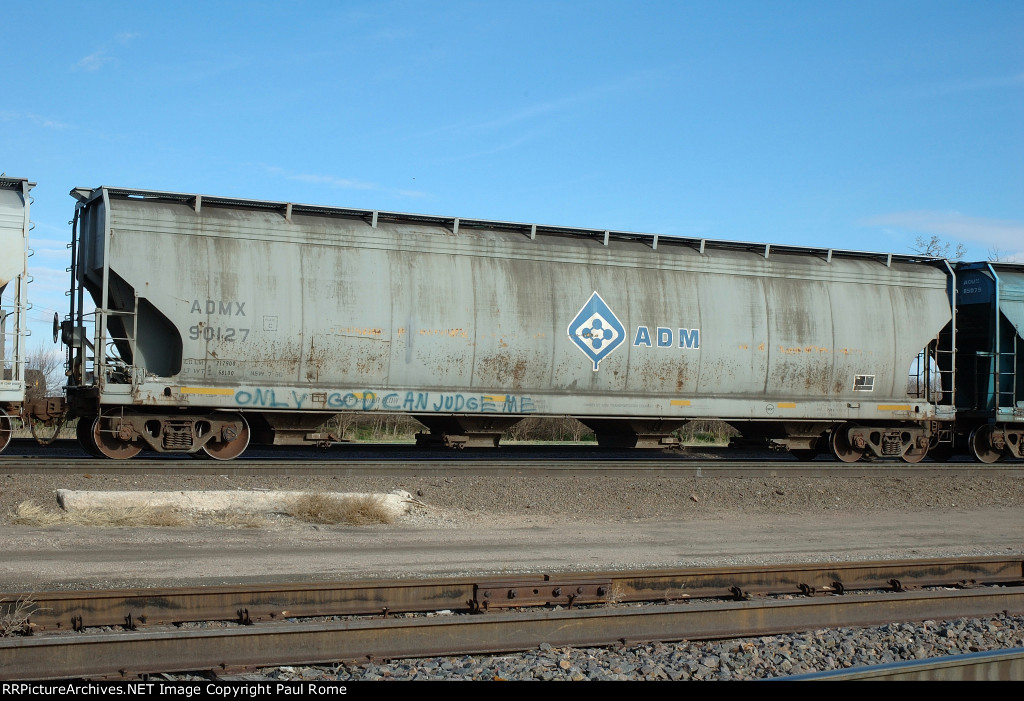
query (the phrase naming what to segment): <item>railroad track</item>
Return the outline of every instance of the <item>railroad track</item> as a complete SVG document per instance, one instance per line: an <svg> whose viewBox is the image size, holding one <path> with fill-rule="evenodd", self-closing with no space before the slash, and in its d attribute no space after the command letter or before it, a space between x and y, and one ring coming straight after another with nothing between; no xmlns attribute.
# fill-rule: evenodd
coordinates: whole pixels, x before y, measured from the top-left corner
<svg viewBox="0 0 1024 701"><path fill-rule="evenodd" d="M506 652L533 648L544 642L557 646L595 646L654 640L692 640L755 636L831 627L875 625L895 621L987 616L1005 612L1024 612L1024 560L1005 558L961 558L788 566L611 572L375 582L88 592L0 593L0 599L31 605L34 636L0 639L0 679L105 678L126 679L159 672L202 670L218 675L245 668L387 658ZM218 621L219 627L190 627L195 621ZM451 615L416 615L441 610Z"/></svg>
<svg viewBox="0 0 1024 701"><path fill-rule="evenodd" d="M196 460L181 456L136 458L123 461L91 458L81 453L76 444L66 441L39 451L39 446L22 441L0 456L0 474L78 473L171 475L178 474L252 475L257 474L292 475L373 476L383 474L398 476L483 475L493 476L590 475L694 477L901 477L970 476L1003 477L1024 475L1024 461L981 464L973 461L907 463L896 461L846 463L824 459L804 463L782 453L711 450L712 458L678 451L612 451L586 447L560 446L516 446L508 449L457 451L419 450L403 445L346 445L324 451L308 449L255 449L242 458L230 461Z"/></svg>
<svg viewBox="0 0 1024 701"><path fill-rule="evenodd" d="M1024 648L1007 649L912 661L801 675L781 679L793 681L861 681L865 680L886 681L1024 681Z"/></svg>
<svg viewBox="0 0 1024 701"><path fill-rule="evenodd" d="M270 459L223 462L137 459L123 461L80 459L68 460L39 458L31 460L7 458L0 460L0 474L86 473L93 475L113 474L188 475L291 475L374 476L384 474L396 476L471 475L504 476L581 475L676 477L832 477L840 478L891 477L903 478L953 476L990 477L1019 477L1024 475L1024 463L981 464L977 463L921 463L914 465L895 463L811 463L763 461L757 462L711 461L663 462L614 460L610 461L542 461L476 460L469 462L436 460L416 461Z"/></svg>

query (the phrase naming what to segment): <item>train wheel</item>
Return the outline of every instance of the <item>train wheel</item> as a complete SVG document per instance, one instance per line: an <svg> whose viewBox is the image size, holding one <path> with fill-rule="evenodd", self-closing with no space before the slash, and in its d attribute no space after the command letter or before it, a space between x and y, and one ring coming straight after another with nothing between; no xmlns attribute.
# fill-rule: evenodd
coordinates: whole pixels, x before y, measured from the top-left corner
<svg viewBox="0 0 1024 701"><path fill-rule="evenodd" d="M108 426L111 417L98 416L93 420L91 434L96 448L102 456L114 459L129 459L139 454L143 447L137 442L126 441L117 436Z"/></svg>
<svg viewBox="0 0 1024 701"><path fill-rule="evenodd" d="M242 454L248 446L250 438L250 433L248 425L243 416L237 414L235 419L241 423L241 428L232 440L224 441L210 441L203 446L202 451L211 458L218 460L230 460L235 458Z"/></svg>
<svg viewBox="0 0 1024 701"><path fill-rule="evenodd" d="M0 409L0 452L2 452L9 444L13 436L14 429L12 420L3 409Z"/></svg>
<svg viewBox="0 0 1024 701"><path fill-rule="evenodd" d="M90 455L99 458L104 456L99 450L92 435L93 425L97 417L89 416L83 416L78 419L76 430L76 436L81 448Z"/></svg>
<svg viewBox="0 0 1024 701"><path fill-rule="evenodd" d="M1004 451L993 446L992 441L993 428L987 425L983 425L976 428L971 434L969 440L969 447L971 452L978 461L985 463L992 463L996 462L1002 458Z"/></svg>
<svg viewBox="0 0 1024 701"><path fill-rule="evenodd" d="M865 448L857 448L851 445L846 436L847 430L851 428L851 424L843 424L832 431L829 438L829 446L834 457L840 461L850 463L858 461L864 456Z"/></svg>

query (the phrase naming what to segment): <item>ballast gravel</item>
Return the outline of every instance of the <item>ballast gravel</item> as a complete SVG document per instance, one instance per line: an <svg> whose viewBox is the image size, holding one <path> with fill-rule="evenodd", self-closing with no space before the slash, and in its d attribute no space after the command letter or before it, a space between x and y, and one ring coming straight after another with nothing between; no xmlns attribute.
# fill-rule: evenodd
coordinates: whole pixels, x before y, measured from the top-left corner
<svg viewBox="0 0 1024 701"><path fill-rule="evenodd" d="M1004 615L990 618L891 624L868 628L824 629L803 633L721 641L698 642L654 643L603 648L567 648L542 644L536 649L517 654L406 659L351 665L284 667L262 670L257 673L228 677L233 680L330 681L427 681L431 680L506 681L739 681L791 677L892 663L1018 647L1024 646L1024 616Z"/></svg>

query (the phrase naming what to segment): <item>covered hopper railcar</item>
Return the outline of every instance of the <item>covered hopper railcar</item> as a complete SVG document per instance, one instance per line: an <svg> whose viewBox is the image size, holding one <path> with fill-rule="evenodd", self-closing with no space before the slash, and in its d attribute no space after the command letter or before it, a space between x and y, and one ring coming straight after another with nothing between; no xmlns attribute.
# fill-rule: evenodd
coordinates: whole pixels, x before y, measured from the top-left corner
<svg viewBox="0 0 1024 701"><path fill-rule="evenodd" d="M28 303L26 298L28 237L30 225L30 191L36 185L23 178L0 177L0 452L5 449L13 436L15 421L21 417L26 396L27 354L26 348Z"/></svg>
<svg viewBox="0 0 1024 701"><path fill-rule="evenodd" d="M673 431L693 418L720 418L806 458L825 448L846 462L868 454L920 461L952 418L952 393L941 389L952 374L951 272L941 259L729 242L102 187L76 190L72 308L61 334L69 350L71 416L79 416L79 438L92 453L123 459L146 449L231 459L250 444L330 441L317 427L339 412L386 412L412 415L430 430L420 439L452 446L495 445L504 429L526 416L573 416L592 428L603 446L671 445ZM908 371L914 366L931 379L908 388Z"/></svg>
<svg viewBox="0 0 1024 701"><path fill-rule="evenodd" d="M956 361L956 433L959 444L981 462L991 463L1006 457L1024 458L1024 265L994 262L979 263L957 263L956 270L957 348ZM935 457L942 457L942 450Z"/></svg>

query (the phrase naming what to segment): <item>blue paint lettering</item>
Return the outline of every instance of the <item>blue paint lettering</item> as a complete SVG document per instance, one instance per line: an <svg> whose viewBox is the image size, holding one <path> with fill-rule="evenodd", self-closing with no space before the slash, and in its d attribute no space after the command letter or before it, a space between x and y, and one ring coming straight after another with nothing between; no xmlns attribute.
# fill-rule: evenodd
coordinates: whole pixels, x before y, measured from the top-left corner
<svg viewBox="0 0 1024 701"><path fill-rule="evenodd" d="M406 392L406 401L402 402L401 407L408 411L421 410L425 411L429 408L430 392Z"/></svg>
<svg viewBox="0 0 1024 701"><path fill-rule="evenodd" d="M278 402L276 399L275 392L272 388L268 390L256 388L255 395L253 401L254 404L260 406L268 406L272 408L281 408L288 407L287 402Z"/></svg>
<svg viewBox="0 0 1024 701"><path fill-rule="evenodd" d="M680 328L678 332L678 347L688 349L700 349L700 330ZM660 348L673 348L675 333L672 328L658 326L656 330L656 345ZM638 326L634 338L633 347L650 347L654 345L648 326Z"/></svg>
<svg viewBox="0 0 1024 701"><path fill-rule="evenodd" d="M437 393L408 391L404 393L393 392L381 395L369 390L358 392L332 392L324 394L320 400L329 408L337 410L388 411L416 411L524 414L537 412L533 398L508 394L503 396L456 393ZM276 388L256 388L252 390L235 390L234 402L241 406L257 406L273 408L301 408L307 404L311 395L307 392L289 390L293 404L277 399Z"/></svg>
<svg viewBox="0 0 1024 701"><path fill-rule="evenodd" d="M699 349L700 345L700 333L699 329L679 329L679 348L695 349Z"/></svg>
<svg viewBox="0 0 1024 701"><path fill-rule="evenodd" d="M673 343L673 334L671 329L663 327L658 327L657 332L657 342L659 347L671 347Z"/></svg>
<svg viewBox="0 0 1024 701"><path fill-rule="evenodd" d="M646 326L638 326L633 345L636 346L642 346L651 347L652 344L649 332Z"/></svg>

